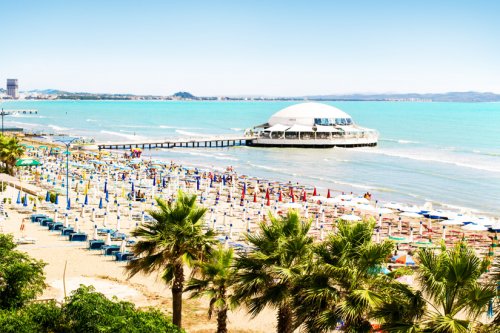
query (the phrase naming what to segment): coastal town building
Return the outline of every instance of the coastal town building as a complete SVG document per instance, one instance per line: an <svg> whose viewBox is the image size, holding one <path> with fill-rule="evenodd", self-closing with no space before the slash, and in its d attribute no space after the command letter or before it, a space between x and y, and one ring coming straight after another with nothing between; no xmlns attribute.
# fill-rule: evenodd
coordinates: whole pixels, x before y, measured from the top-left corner
<svg viewBox="0 0 500 333"><path fill-rule="evenodd" d="M18 99L19 98L18 83L18 79L7 79L7 95L14 99Z"/></svg>

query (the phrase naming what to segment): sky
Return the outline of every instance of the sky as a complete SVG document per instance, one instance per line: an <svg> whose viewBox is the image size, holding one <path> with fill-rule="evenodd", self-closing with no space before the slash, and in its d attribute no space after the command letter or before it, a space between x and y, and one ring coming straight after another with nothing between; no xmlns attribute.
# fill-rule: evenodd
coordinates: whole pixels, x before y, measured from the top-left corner
<svg viewBox="0 0 500 333"><path fill-rule="evenodd" d="M463 0L351 1L284 0L220 1L87 0L83 1L0 0L0 23L3 29L0 44L0 82L3 87L7 78L18 78L20 90L45 89L49 88L73 91L170 95L178 91L188 91L198 96L232 96L239 95L292 96L357 93L479 91L500 93L500 1Z"/></svg>

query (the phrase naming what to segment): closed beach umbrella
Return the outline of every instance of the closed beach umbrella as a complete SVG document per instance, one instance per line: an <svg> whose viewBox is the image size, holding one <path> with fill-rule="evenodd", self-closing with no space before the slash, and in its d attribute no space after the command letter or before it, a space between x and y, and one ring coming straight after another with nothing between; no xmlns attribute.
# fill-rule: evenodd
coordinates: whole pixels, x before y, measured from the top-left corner
<svg viewBox="0 0 500 333"><path fill-rule="evenodd" d="M135 186L133 181L131 184L131 192L134 193L135 191Z"/></svg>
<svg viewBox="0 0 500 333"><path fill-rule="evenodd" d="M68 198L67 203L67 210L70 210L71 208L71 200L72 199Z"/></svg>
<svg viewBox="0 0 500 333"><path fill-rule="evenodd" d="M27 194L25 194L24 199L24 201L23 206L26 207L28 206L28 199Z"/></svg>
<svg viewBox="0 0 500 333"><path fill-rule="evenodd" d="M93 239L96 240L98 239L98 228L96 223L94 226L93 235Z"/></svg>
<svg viewBox="0 0 500 333"><path fill-rule="evenodd" d="M21 204L21 194L19 190L16 202L16 204Z"/></svg>
<svg viewBox="0 0 500 333"><path fill-rule="evenodd" d="M200 189L200 177L196 177L196 188L198 192Z"/></svg>
<svg viewBox="0 0 500 333"><path fill-rule="evenodd" d="M253 200L254 204L255 203L257 202L257 198L256 193L254 193Z"/></svg>
<svg viewBox="0 0 500 333"><path fill-rule="evenodd" d="M84 201L84 205L88 205L88 196L86 193Z"/></svg>
<svg viewBox="0 0 500 333"><path fill-rule="evenodd" d="M317 196L317 191L316 187L314 187L313 194L313 196Z"/></svg>
<svg viewBox="0 0 500 333"><path fill-rule="evenodd" d="M126 240L125 236L123 236L120 244L120 248L119 252L124 253L126 252Z"/></svg>
<svg viewBox="0 0 500 333"><path fill-rule="evenodd" d="M282 192L280 188L279 193L278 201L281 202L282 202Z"/></svg>
<svg viewBox="0 0 500 333"><path fill-rule="evenodd" d="M80 233L80 226L78 218L75 218L75 226L76 232Z"/></svg>
<svg viewBox="0 0 500 333"><path fill-rule="evenodd" d="M303 199L302 197L303 202L306 202L307 200L307 195L305 189L303 193Z"/></svg>
<svg viewBox="0 0 500 333"><path fill-rule="evenodd" d="M107 190L105 193L105 198L106 202L109 202L109 193Z"/></svg>
<svg viewBox="0 0 500 333"><path fill-rule="evenodd" d="M328 199L331 198L330 188L329 190L328 188L327 197Z"/></svg>
<svg viewBox="0 0 500 333"><path fill-rule="evenodd" d="M49 191L47 191L45 200L46 202L50 202L50 195Z"/></svg>
<svg viewBox="0 0 500 333"><path fill-rule="evenodd" d="M111 245L111 234L109 230L107 232L105 243L105 245L109 245L107 246Z"/></svg>
<svg viewBox="0 0 500 333"><path fill-rule="evenodd" d="M92 208L91 221L94 222L95 220L95 208Z"/></svg>
<svg viewBox="0 0 500 333"><path fill-rule="evenodd" d="M102 196L99 201L99 206L98 207L99 209L103 209L103 207Z"/></svg>
<svg viewBox="0 0 500 333"><path fill-rule="evenodd" d="M59 196L60 195L56 194L55 201L55 205L58 205L59 203L59 198L58 200Z"/></svg>
<svg viewBox="0 0 500 333"><path fill-rule="evenodd" d="M103 219L103 225L106 229L107 227L107 219L108 215L107 217L107 212L104 212Z"/></svg>
<svg viewBox="0 0 500 333"><path fill-rule="evenodd" d="M69 214L65 213L64 223L64 227L67 228L69 227L69 222L68 215Z"/></svg>

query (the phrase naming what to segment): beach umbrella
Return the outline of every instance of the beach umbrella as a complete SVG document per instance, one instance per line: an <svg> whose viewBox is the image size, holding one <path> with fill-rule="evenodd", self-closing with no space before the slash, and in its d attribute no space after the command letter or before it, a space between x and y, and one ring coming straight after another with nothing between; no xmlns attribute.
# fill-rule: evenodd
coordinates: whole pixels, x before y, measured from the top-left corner
<svg viewBox="0 0 500 333"><path fill-rule="evenodd" d="M16 202L16 204L21 204L21 194L19 190Z"/></svg>
<svg viewBox="0 0 500 333"><path fill-rule="evenodd" d="M40 161L39 161L35 159L26 158L24 159L18 159L15 164L15 166L21 166L19 167L26 166L36 166L41 165Z"/></svg>
<svg viewBox="0 0 500 333"><path fill-rule="evenodd" d="M266 206L270 206L270 199L271 198L267 197L266 204Z"/></svg>
<svg viewBox="0 0 500 333"><path fill-rule="evenodd" d="M200 189L200 177L196 177L196 188L198 192Z"/></svg>
<svg viewBox="0 0 500 333"><path fill-rule="evenodd" d="M107 217L107 212L104 212L103 219L103 224L104 228L107 228L107 219L108 215Z"/></svg>
<svg viewBox="0 0 500 333"><path fill-rule="evenodd" d="M126 252L126 240L125 236L123 236L121 241L120 246L119 252L124 253Z"/></svg>
<svg viewBox="0 0 500 333"><path fill-rule="evenodd" d="M313 194L313 196L317 196L317 191L316 187L314 187Z"/></svg>
<svg viewBox="0 0 500 333"><path fill-rule="evenodd" d="M75 226L76 232L80 233L80 226L78 218L75 218Z"/></svg>
<svg viewBox="0 0 500 333"><path fill-rule="evenodd" d="M413 227L410 227L410 229L409 242L412 243L414 242Z"/></svg>
<svg viewBox="0 0 500 333"><path fill-rule="evenodd" d="M282 192L280 188L279 193L278 201L281 202L282 202Z"/></svg>
<svg viewBox="0 0 500 333"><path fill-rule="evenodd" d="M56 223L58 219L58 211L56 208L54 211L54 218L53 218Z"/></svg>
<svg viewBox="0 0 500 333"><path fill-rule="evenodd" d="M28 198L26 193L25 193L23 206L26 207L28 206Z"/></svg>
<svg viewBox="0 0 500 333"><path fill-rule="evenodd" d="M327 197L328 199L331 198L330 188L329 190L328 188Z"/></svg>
<svg viewBox="0 0 500 333"><path fill-rule="evenodd" d="M81 206L80 218L81 217L85 216L84 215L84 210L85 206L83 203Z"/></svg>
<svg viewBox="0 0 500 333"><path fill-rule="evenodd" d="M99 206L98 207L99 209L103 209L103 207L102 196L99 201Z"/></svg>
<svg viewBox="0 0 500 333"><path fill-rule="evenodd" d="M95 208L92 208L91 221L94 222L95 220Z"/></svg>
<svg viewBox="0 0 500 333"><path fill-rule="evenodd" d="M303 193L303 199L302 197L303 202L306 202L307 201L307 197L306 190L304 190Z"/></svg>
<svg viewBox="0 0 500 333"><path fill-rule="evenodd" d="M64 227L67 228L69 227L69 224L68 215L69 214L65 213L64 223Z"/></svg>
<svg viewBox="0 0 500 333"><path fill-rule="evenodd" d="M104 185L103 192L107 193L105 192L107 192L107 184L108 184L107 180L105 180Z"/></svg>
<svg viewBox="0 0 500 333"><path fill-rule="evenodd" d="M105 245L109 245L107 246L111 245L111 234L109 230L108 229L106 238L105 242Z"/></svg>
<svg viewBox="0 0 500 333"><path fill-rule="evenodd" d="M226 177L227 176L223 175L222 180L223 185L225 186L226 184Z"/></svg>
<svg viewBox="0 0 500 333"><path fill-rule="evenodd" d="M323 241L324 237L324 228L322 224L320 227L320 240Z"/></svg>
<svg viewBox="0 0 500 333"><path fill-rule="evenodd" d="M84 205L88 205L88 196L86 193L84 201Z"/></svg>
<svg viewBox="0 0 500 333"><path fill-rule="evenodd" d="M68 198L67 203L67 210L70 210L71 208L71 200L72 199Z"/></svg>
<svg viewBox="0 0 500 333"><path fill-rule="evenodd" d="M96 240L98 239L98 228L96 223L94 226L93 237L93 239Z"/></svg>
<svg viewBox="0 0 500 333"><path fill-rule="evenodd" d="M122 181L125 181L125 173L122 173Z"/></svg>
<svg viewBox="0 0 500 333"><path fill-rule="evenodd" d="M400 264L406 265L407 266L411 266L415 265L415 262L411 256L412 255L401 255L401 256L394 258L394 262Z"/></svg>
<svg viewBox="0 0 500 333"><path fill-rule="evenodd" d="M45 199L46 202L50 202L50 195L49 191L47 191Z"/></svg>
<svg viewBox="0 0 500 333"><path fill-rule="evenodd" d="M257 197L255 191L253 197L253 202L256 203L257 201Z"/></svg>
<svg viewBox="0 0 500 333"><path fill-rule="evenodd" d="M296 202L295 201L294 193L293 188L294 187L290 187L289 195L290 195L292 203Z"/></svg>

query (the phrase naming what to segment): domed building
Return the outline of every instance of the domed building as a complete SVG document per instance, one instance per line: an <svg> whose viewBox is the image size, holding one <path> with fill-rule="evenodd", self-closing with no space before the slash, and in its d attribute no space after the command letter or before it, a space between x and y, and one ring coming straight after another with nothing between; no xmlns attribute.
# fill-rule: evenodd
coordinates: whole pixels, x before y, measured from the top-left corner
<svg viewBox="0 0 500 333"><path fill-rule="evenodd" d="M258 146L289 147L310 147L314 148L341 147L352 147L377 146L378 136L377 131L359 126L355 124L350 115L335 107L321 103L311 102L306 102L290 106L283 109L272 115L266 124L254 127L254 133L257 138L253 140L247 145Z"/></svg>

